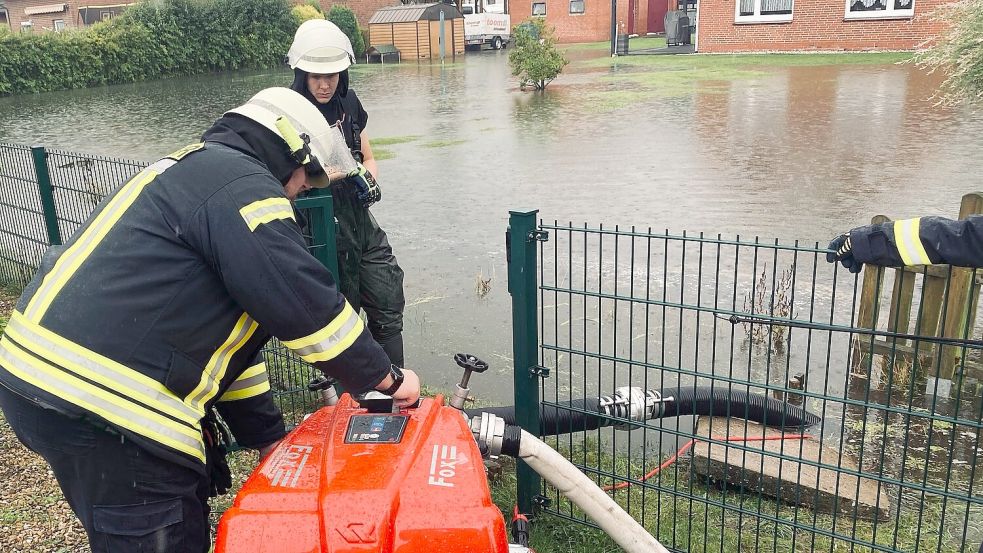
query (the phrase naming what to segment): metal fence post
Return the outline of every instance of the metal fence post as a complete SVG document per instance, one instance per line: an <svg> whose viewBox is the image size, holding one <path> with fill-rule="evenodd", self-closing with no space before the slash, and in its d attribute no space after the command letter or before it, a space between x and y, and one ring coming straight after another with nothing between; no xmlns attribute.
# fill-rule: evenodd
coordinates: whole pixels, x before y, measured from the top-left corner
<svg viewBox="0 0 983 553"><path fill-rule="evenodd" d="M59 228L57 215L47 158L47 154L43 146L32 146L31 148L45 224L48 237L49 245L61 245L62 241Z"/></svg>
<svg viewBox="0 0 983 553"><path fill-rule="evenodd" d="M331 271L335 278L336 283L340 285L340 279L337 255L335 220L333 206L333 199L328 189L314 189L308 197L297 200L295 204L298 209L309 209L310 227L314 242L311 248L312 255Z"/></svg>
<svg viewBox="0 0 983 553"><path fill-rule="evenodd" d="M538 436L540 432L539 417L539 376L535 369L538 365L537 301L536 295L537 283L536 269L537 265L535 225L538 210L526 212L511 211L507 235L508 289L512 297L513 347L514 371L514 392L516 423L530 433ZM541 483L539 475L523 462L517 461L517 504L521 513L533 513L534 499L539 494Z"/></svg>

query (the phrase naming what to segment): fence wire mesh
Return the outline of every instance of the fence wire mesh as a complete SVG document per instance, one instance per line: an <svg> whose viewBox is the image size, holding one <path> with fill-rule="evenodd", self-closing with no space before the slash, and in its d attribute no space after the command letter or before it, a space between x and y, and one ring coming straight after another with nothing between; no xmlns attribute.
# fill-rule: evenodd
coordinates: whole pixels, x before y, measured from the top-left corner
<svg viewBox="0 0 983 553"><path fill-rule="evenodd" d="M0 143L0 284L22 289L33 276L50 241L38 182L46 175L50 184L54 219L62 241L66 242L103 200L146 166L148 162L56 150L42 150L40 166L32 156L32 149L26 146ZM288 426L297 425L305 414L319 407L316 396L307 390L307 384L318 371L273 339L264 350L273 394L283 413ZM333 250L334 242L308 233L308 241L313 251Z"/></svg>
<svg viewBox="0 0 983 553"><path fill-rule="evenodd" d="M12 144L0 143L0 286L24 287L33 275L48 244L42 209L38 193L37 180L30 147Z"/></svg>
<svg viewBox="0 0 983 553"><path fill-rule="evenodd" d="M665 418L641 423L620 419L630 430L605 428L545 438L611 494L669 548L680 551L850 551L975 552L983 538L983 499L977 458L981 452L980 326L974 322L979 290L976 272L937 266L910 271L868 268L863 280L825 261L824 248L736 238L540 223L550 240L539 244L540 363L550 372L541 382L541 404L572 412L570 402L612 394L618 386L635 386L671 395L675 389L709 388L716 395L739 391L773 397L822 417L822 423L804 431L808 438L788 438L801 432L776 430L745 421L744 409L718 408L713 416ZM580 512L545 484L540 499L557 516L589 524ZM953 340L933 340L937 329Z"/></svg>

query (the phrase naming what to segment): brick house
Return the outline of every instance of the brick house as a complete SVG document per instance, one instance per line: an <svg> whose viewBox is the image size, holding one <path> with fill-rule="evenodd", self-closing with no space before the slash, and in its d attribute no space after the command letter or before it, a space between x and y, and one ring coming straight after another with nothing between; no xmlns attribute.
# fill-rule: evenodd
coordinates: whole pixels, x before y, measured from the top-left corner
<svg viewBox="0 0 983 553"><path fill-rule="evenodd" d="M58 31L66 29L83 27L102 20L114 17L131 4L123 0L69 0L57 3L44 3L46 0L3 0L3 6L0 10L0 24L5 24L13 31L29 32Z"/></svg>
<svg viewBox="0 0 983 553"><path fill-rule="evenodd" d="M706 53L762 51L812 51L914 50L922 43L938 35L942 28L939 22L932 21L931 12L949 0L699 0L696 43L698 51Z"/></svg>
<svg viewBox="0 0 983 553"><path fill-rule="evenodd" d="M514 24L531 17L544 17L548 25L555 27L557 40L562 43L604 41L610 39L611 29L611 0L508 0L508 11ZM676 6L676 0L617 0L617 21L620 34L633 34L660 33L664 31L664 16L670 5Z"/></svg>
<svg viewBox="0 0 983 553"><path fill-rule="evenodd" d="M356 16L359 27L363 29L367 29L369 20L380 8L392 6L401 4L400 0L319 0L323 12L327 14L333 5L341 5L352 9Z"/></svg>

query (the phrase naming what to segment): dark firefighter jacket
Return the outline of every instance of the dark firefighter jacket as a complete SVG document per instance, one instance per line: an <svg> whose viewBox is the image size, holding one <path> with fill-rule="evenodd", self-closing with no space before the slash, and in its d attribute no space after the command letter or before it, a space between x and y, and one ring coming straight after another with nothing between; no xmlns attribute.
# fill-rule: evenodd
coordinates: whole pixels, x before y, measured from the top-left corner
<svg viewBox="0 0 983 553"><path fill-rule="evenodd" d="M65 246L51 249L18 303L0 343L0 383L43 406L85 418L119 432L158 455L203 471L204 454L200 418L222 397L219 409L243 446L260 448L283 436L283 421L272 403L266 373L258 357L261 348L273 334L297 354L340 381L352 393L373 388L388 375L389 359L363 328L363 322L336 288L331 273L309 254L283 187L260 161L245 152L212 141L188 147L146 168L106 199Z"/></svg>
<svg viewBox="0 0 983 553"><path fill-rule="evenodd" d="M857 228L850 231L853 255L859 262L890 266L940 264L949 264L966 267L983 267L983 216L973 216L963 220L952 220L939 217L926 217L895 221Z"/></svg>

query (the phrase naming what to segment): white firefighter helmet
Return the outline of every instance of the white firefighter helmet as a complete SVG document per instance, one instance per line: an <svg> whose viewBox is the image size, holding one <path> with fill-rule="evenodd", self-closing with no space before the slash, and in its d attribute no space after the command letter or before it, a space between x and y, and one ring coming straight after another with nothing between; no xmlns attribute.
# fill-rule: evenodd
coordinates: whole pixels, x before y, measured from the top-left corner
<svg viewBox="0 0 983 553"><path fill-rule="evenodd" d="M336 146L339 142L340 130L335 126L329 125L314 105L300 94L288 88L274 87L262 90L241 106L231 109L227 114L234 113L248 118L262 125L282 138L299 165L303 166L307 172L309 185L320 189L329 185L328 175L342 168L328 161L337 159Z"/></svg>
<svg viewBox="0 0 983 553"><path fill-rule="evenodd" d="M356 62L351 42L345 33L332 22L322 19L311 19L301 24L296 33L287 55L287 61L290 67L294 69L298 68L309 73L322 74L332 74L342 72Z"/></svg>

